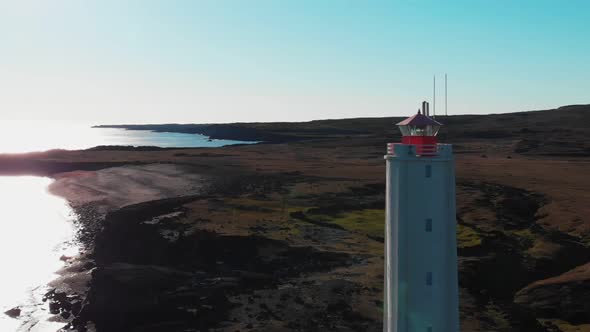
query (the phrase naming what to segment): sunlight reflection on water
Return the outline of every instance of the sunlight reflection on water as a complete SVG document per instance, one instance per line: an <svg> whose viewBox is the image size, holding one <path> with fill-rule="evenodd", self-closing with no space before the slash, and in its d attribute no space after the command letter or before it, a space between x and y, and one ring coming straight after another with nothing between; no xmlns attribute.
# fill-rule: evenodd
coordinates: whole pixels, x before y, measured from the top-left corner
<svg viewBox="0 0 590 332"><path fill-rule="evenodd" d="M46 284L56 277L55 272L64 265L59 259L63 254L70 255L77 253L77 249L71 242L74 237L74 229L71 221L73 214L66 201L49 193L46 188L51 182L49 178L31 177L0 177L0 199L2 203L2 212L0 220L0 261L2 265L2 278L0 284L0 331L25 331L21 326L26 320L41 321L30 331L41 332L55 331L64 324L47 322L48 314L41 304L41 299L46 290ZM3 314L7 310L18 306L23 310L20 319L13 319Z"/></svg>
<svg viewBox="0 0 590 332"><path fill-rule="evenodd" d="M102 145L147 146L170 147L216 147L244 142L228 140L210 140L205 136L193 134L171 133L159 133L147 131L129 131L121 129L114 129L92 128L88 125L84 125L68 123L27 121L1 121L0 126L0 153L12 153L45 151L53 149L80 150Z"/></svg>

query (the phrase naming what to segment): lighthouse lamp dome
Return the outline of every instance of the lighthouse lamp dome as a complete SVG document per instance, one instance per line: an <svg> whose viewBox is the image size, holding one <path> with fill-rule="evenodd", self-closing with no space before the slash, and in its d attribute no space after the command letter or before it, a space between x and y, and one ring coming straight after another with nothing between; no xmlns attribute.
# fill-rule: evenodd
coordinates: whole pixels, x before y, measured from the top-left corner
<svg viewBox="0 0 590 332"><path fill-rule="evenodd" d="M437 146L437 135L442 124L429 116L428 103L423 101L423 112L419 111L414 115L398 123L397 123L402 135L402 144L409 145L414 145L417 153L422 156L431 156L436 154Z"/></svg>
<svg viewBox="0 0 590 332"><path fill-rule="evenodd" d="M417 114L402 121L396 124L400 130L400 131L403 136L436 136L439 130L442 125L441 123L425 115L424 116L419 110Z"/></svg>

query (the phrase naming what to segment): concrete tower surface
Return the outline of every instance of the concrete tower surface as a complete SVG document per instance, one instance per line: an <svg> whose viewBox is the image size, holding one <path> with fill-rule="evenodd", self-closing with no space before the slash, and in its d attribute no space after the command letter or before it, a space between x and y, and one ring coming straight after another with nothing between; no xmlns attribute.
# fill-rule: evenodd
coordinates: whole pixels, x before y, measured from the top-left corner
<svg viewBox="0 0 590 332"><path fill-rule="evenodd" d="M436 135L442 124L423 114L419 113L397 124L403 134L402 143L390 143L385 157L387 166L385 277L384 332L455 332L459 331L455 187L455 171L451 145L437 143ZM424 111L429 109L426 102Z"/></svg>

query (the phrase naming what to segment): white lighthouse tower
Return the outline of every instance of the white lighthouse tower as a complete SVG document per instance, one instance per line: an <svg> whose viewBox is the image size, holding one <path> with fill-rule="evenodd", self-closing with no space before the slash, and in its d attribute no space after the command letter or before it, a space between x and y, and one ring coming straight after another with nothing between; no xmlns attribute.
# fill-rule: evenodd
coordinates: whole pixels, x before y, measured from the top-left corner
<svg viewBox="0 0 590 332"><path fill-rule="evenodd" d="M459 332L457 261L454 159L452 153L452 146L448 144L437 144L436 134L442 124L429 117L428 103L423 102L423 111L397 124L403 136L401 143L390 143L385 157L387 166L385 281L384 332Z"/></svg>

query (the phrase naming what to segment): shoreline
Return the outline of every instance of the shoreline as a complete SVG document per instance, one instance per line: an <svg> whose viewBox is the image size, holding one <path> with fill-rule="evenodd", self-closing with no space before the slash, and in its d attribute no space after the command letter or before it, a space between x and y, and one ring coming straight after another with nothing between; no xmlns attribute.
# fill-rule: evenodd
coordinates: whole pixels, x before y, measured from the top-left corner
<svg viewBox="0 0 590 332"><path fill-rule="evenodd" d="M170 164L157 164L159 165L136 166L129 165L122 167L108 168L96 171L76 171L52 174L52 181L46 189L50 194L65 199L76 216L73 221L75 230L73 241L77 242L80 247L79 254L70 257L62 256L63 266L55 272L56 278L48 281L44 286L49 290L44 294L39 293L44 303L48 302L49 313L53 315L50 322L61 322L65 325L81 311L88 289L88 284L92 279L92 271L96 266L93 256L93 248L96 235L101 231L102 223L107 214L119 209L124 206L155 200L200 192L208 184L205 178L187 171L181 166ZM21 317L22 304L15 303L15 307L4 314L14 318ZM176 176L187 182L201 184L184 186L178 181L172 181ZM35 321L25 320L23 328L28 329L37 324ZM112 183L118 183L119 187L131 191L135 195L129 195L129 191L122 191L112 188ZM164 186L153 186L159 182ZM38 174L29 176L44 176Z"/></svg>
<svg viewBox="0 0 590 332"><path fill-rule="evenodd" d="M127 161L126 152L172 152L181 156L185 155L184 151L206 151L213 148L169 148L97 147L92 149L75 151L57 150L19 154L0 154L0 176L30 176L51 178L52 182L46 189L52 194L66 200L76 215L76 240L85 246L79 256L63 258L64 266L54 273L57 277L44 286L51 290L43 296L43 303L49 302L49 312L54 315L51 321L57 320L65 323L77 315L88 290L82 285L92 279L91 273L95 266L92 249L96 235L101 231L102 221L107 214L124 206L166 198L192 194L203 191L210 181L199 174L200 166L186 165L171 163L155 163L151 161ZM98 155L108 155L120 153L123 160L114 162L88 161L83 155L80 161L71 160L71 155L82 154L94 159ZM21 304L15 303L15 307L3 314L12 317L19 317ZM210 157L210 153L202 152L203 157ZM62 159L64 155L66 160L61 161L55 159ZM25 324L37 324L32 321Z"/></svg>

